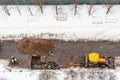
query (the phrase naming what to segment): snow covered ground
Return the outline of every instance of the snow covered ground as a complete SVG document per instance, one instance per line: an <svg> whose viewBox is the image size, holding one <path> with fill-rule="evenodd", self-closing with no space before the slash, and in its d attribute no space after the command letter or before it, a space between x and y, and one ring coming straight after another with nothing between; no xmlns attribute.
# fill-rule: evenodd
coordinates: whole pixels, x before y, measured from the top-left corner
<svg viewBox="0 0 120 80"><path fill-rule="evenodd" d="M20 80L120 80L120 68L112 69L104 69L96 68L92 69L80 68L72 68L72 67L67 69L53 70L34 70L22 69L18 69L6 68L5 64L9 64L4 62L6 61L2 61L2 64L0 61L0 80L17 80L15 79Z"/></svg>
<svg viewBox="0 0 120 80"><path fill-rule="evenodd" d="M107 9L107 5L94 5L94 6L91 12L91 15L88 14L90 5L78 5L77 12L76 16L75 14L74 16L74 5L64 5L58 6L58 16L56 15L55 6L51 5L44 5L43 8L43 14L41 14L40 9L39 7L34 5L30 6L25 5L23 6L13 6L7 5L7 8L9 12L10 16L6 13L3 7L6 7L4 6L0 6L0 40L13 39L19 39L25 36L33 37L48 38L56 39L71 40L77 40L81 39L90 40L110 40L119 41L120 39L120 10L120 5L115 5L111 8L109 13L107 15L106 13ZM119 68L113 69L115 70L109 69L111 70L105 69L93 69L77 68L73 68L57 70L53 71L54 70L36 71L32 70L16 69L12 69L6 66L8 63L8 61L0 60L0 80L120 80L120 70ZM32 14L31 16L31 14L29 10L31 10Z"/></svg>
<svg viewBox="0 0 120 80"><path fill-rule="evenodd" d="M7 5L8 12L10 15L9 17L8 13L7 15L3 7L6 7L4 6L0 6L0 38L1 40L10 39L19 39L24 36L31 36L43 38L55 38L53 39L76 40L82 39L89 40L110 40L119 41L120 39L120 26L119 28L120 22L120 13L119 8L120 10L120 5L114 5L110 10L108 14L106 14L107 9L108 5L94 5L90 15L88 14L90 5L78 5L77 9L77 13L78 14L74 15L74 5L59 5L58 8L58 15L56 15L55 6L53 5L44 5L43 8L43 15L40 11L40 9L38 6L34 5L28 5L20 6L22 5L17 6L11 5ZM32 16L31 14L32 11Z"/></svg>

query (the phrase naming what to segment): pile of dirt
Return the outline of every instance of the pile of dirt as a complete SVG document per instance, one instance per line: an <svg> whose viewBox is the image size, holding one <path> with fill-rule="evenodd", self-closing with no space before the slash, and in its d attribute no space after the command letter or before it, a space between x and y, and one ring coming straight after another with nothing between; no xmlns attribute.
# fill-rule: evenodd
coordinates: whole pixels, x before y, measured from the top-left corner
<svg viewBox="0 0 120 80"><path fill-rule="evenodd" d="M28 54L34 54L41 55L45 55L49 53L49 51L51 51L53 47L53 43L52 40L42 39L36 38L38 39L30 38L24 38L18 42L17 45L18 48L20 52Z"/></svg>

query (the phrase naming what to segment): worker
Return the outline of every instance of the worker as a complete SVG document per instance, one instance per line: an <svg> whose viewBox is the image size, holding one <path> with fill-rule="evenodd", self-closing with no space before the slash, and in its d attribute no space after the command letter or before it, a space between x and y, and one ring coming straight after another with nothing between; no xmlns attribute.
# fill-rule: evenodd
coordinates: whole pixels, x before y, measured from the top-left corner
<svg viewBox="0 0 120 80"><path fill-rule="evenodd" d="M11 56L11 63L14 64L17 62L17 58L16 60L15 56Z"/></svg>

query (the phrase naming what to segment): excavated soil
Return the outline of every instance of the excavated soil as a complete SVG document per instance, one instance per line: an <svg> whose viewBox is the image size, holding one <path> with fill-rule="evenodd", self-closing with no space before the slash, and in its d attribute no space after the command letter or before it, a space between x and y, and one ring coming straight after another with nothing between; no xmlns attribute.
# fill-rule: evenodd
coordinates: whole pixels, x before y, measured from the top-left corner
<svg viewBox="0 0 120 80"><path fill-rule="evenodd" d="M52 49L53 48L53 44L52 40L42 39L26 38L25 38L21 40L17 43L18 50L23 53L28 54L32 54L45 55L49 53Z"/></svg>
<svg viewBox="0 0 120 80"><path fill-rule="evenodd" d="M75 63L81 62L79 63L84 63L85 59L85 54L87 54L91 52L98 52L101 54L99 55L114 56L120 56L120 42L116 42L100 41L68 41L56 40L52 40L52 44L53 46L52 51L53 52L48 55L47 56L47 61L53 61L57 63L58 65L62 65L68 63L70 61L77 62ZM14 41L4 41L2 42L1 43L0 58L5 58L3 59L8 58L6 59L10 58L10 56L14 55L18 60L21 63L17 66L25 68L29 68L30 64L28 63L30 63L30 59L29 54L21 54L23 53L19 51L17 47L19 45ZM44 51L47 52L48 52L49 49L47 48L48 49ZM25 44L23 40L23 43L21 43L26 45L26 42ZM40 49L38 48L34 50ZM31 47L29 50L32 49ZM47 49L45 48L43 48L45 49Z"/></svg>

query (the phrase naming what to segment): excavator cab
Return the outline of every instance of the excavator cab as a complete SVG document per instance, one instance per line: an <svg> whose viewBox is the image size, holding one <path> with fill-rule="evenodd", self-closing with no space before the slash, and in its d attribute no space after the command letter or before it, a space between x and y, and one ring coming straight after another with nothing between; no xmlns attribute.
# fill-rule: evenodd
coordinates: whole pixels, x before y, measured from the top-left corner
<svg viewBox="0 0 120 80"><path fill-rule="evenodd" d="M110 68L114 68L115 66L114 65L114 61L115 63L114 57L110 56L112 57L104 57L106 56L102 57L98 54L100 53L93 52L91 54L90 52L87 56L86 54L86 59L85 63L86 61L85 67L98 67L103 68L107 67Z"/></svg>

